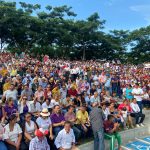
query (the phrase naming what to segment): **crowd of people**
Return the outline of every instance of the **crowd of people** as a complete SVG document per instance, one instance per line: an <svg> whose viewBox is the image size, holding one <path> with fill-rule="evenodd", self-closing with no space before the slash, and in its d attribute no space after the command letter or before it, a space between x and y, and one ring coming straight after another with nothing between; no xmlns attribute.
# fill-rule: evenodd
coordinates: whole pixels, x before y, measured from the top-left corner
<svg viewBox="0 0 150 150"><path fill-rule="evenodd" d="M20 55L8 53L0 53L0 93L1 97L0 104L0 147L4 150L47 150L51 149L68 150L77 150L76 144L80 143L80 138L92 137L94 134L95 150L104 150L104 144L102 136L105 132L105 137L110 139L111 143L110 150L114 149L114 142L117 138L119 149L121 149L121 138L118 132L119 130L144 126L144 122L145 116L142 111L143 107L150 107L150 70L141 66L131 65L127 64L127 65L122 64L118 61L107 62L91 61L76 61L56 59L51 59L46 54L41 60L24 53Z"/></svg>

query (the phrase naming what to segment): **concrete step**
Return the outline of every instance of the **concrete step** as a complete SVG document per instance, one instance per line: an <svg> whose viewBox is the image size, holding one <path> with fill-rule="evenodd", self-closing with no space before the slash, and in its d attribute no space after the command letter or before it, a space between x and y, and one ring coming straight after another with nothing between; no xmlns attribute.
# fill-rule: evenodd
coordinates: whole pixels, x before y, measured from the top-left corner
<svg viewBox="0 0 150 150"><path fill-rule="evenodd" d="M135 149L131 149L125 145L127 144L125 143L132 143L132 141L137 140L137 137L140 137L138 138L143 137L150 136L150 128L149 124L150 122L150 118L148 123L148 121L147 120L144 127L136 128L123 131L120 132L122 139L123 144L122 149L125 150L133 150ZM93 150L94 146L94 142L92 141L90 142L89 142L80 146L79 147L80 150ZM105 140L105 150L109 150L109 141L107 140ZM150 149L140 149L143 150L150 150Z"/></svg>
<svg viewBox="0 0 150 150"><path fill-rule="evenodd" d="M133 150L135 149L131 149L125 145L128 143L132 143L134 141L142 142L138 140L144 140L139 137L149 137L148 139L150 139L150 125L149 126L150 122L150 110L143 110L144 115L145 113L145 118L144 122L145 126L143 127L131 129L123 131L120 132L122 139L123 144L122 149L125 150ZM94 150L94 142L92 141L90 142L89 142L85 144L80 145L79 148L81 150ZM105 140L105 150L109 150L110 149L109 142L108 140ZM137 149L140 150L150 150L150 148L148 149ZM148 143L143 143L146 144Z"/></svg>

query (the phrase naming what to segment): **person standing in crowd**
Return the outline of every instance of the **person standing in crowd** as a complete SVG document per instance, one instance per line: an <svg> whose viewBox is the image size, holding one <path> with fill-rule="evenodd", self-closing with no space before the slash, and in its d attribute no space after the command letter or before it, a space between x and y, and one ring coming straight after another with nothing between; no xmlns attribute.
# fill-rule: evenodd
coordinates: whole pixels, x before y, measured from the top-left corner
<svg viewBox="0 0 150 150"><path fill-rule="evenodd" d="M127 98L130 102L133 98L132 91L133 90L131 85L128 85L128 86L125 91L125 94L126 100Z"/></svg>
<svg viewBox="0 0 150 150"><path fill-rule="evenodd" d="M57 149L62 150L79 150L75 145L75 136L73 130L72 128L71 130L71 123L68 121L67 120L64 124L64 129L61 130L58 134L55 140L55 144L57 148Z"/></svg>
<svg viewBox="0 0 150 150"><path fill-rule="evenodd" d="M48 135L48 131L46 129L46 131L41 128L40 128L36 130L35 133L35 137L31 140L29 148L29 150L50 150L50 147L45 136Z"/></svg>
<svg viewBox="0 0 150 150"><path fill-rule="evenodd" d="M106 75L106 81L104 85L106 91L108 91L111 96L112 91L111 88L111 79L110 75Z"/></svg>
<svg viewBox="0 0 150 150"><path fill-rule="evenodd" d="M140 109L141 114L142 112L142 101L143 91L141 87L140 87L138 83L136 83L132 91L132 94L136 100L138 105Z"/></svg>
<svg viewBox="0 0 150 150"><path fill-rule="evenodd" d="M132 110L131 115L131 117L134 117L136 121L136 127L138 127L142 126L143 128L143 125L144 127L143 122L145 118L145 116L141 111L139 105L137 104L137 100L135 99L133 99L133 101L130 105Z"/></svg>
<svg viewBox="0 0 150 150"><path fill-rule="evenodd" d="M93 108L92 109L89 116L91 125L92 127L93 132L94 136L94 150L105 150L104 137L104 132L103 121L105 118L104 114L101 108L98 108L98 103L96 102L95 101L92 105Z"/></svg>
<svg viewBox="0 0 150 150"><path fill-rule="evenodd" d="M115 139L117 139L118 145L118 150L122 150L121 148L121 144L122 142L120 134L118 132L119 125L118 123L114 123L114 119L115 119L113 115L108 115L108 120L104 121L104 127L105 133L105 137L109 139L110 141L110 150L115 150Z"/></svg>

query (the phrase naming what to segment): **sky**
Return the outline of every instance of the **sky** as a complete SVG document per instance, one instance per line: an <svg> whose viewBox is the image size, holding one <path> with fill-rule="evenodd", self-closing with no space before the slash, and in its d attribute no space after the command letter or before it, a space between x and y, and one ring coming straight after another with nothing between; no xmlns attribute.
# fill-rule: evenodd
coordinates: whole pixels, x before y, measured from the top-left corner
<svg viewBox="0 0 150 150"><path fill-rule="evenodd" d="M20 1L28 3L37 4L41 4L43 10L46 5L57 6L67 5L72 7L72 9L77 15L76 19L85 19L95 12L98 12L100 18L106 20L105 27L104 31L115 30L113 29L121 30L119 29L128 30L132 30L136 29L150 25L150 0L7 0L9 1L13 1L18 2Z"/></svg>

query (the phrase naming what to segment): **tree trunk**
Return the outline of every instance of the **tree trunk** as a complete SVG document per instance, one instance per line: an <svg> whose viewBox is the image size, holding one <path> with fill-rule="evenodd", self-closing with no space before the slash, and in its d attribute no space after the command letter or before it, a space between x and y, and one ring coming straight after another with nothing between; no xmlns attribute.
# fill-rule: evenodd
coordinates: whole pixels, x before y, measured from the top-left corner
<svg viewBox="0 0 150 150"><path fill-rule="evenodd" d="M85 51L85 45L83 51L83 56L82 60L85 60L85 54L86 56Z"/></svg>

